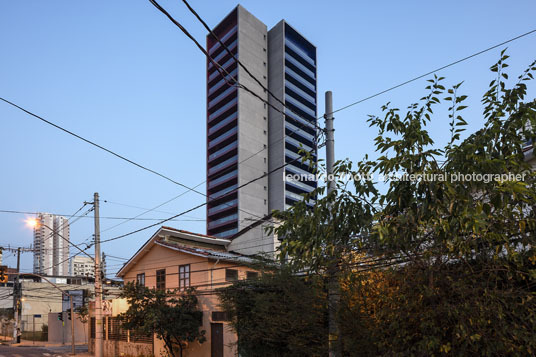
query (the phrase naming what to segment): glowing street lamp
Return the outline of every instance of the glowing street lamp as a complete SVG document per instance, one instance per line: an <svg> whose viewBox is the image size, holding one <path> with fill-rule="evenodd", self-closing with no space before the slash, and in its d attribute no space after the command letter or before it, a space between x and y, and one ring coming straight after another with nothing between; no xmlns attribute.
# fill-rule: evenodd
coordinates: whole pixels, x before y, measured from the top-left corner
<svg viewBox="0 0 536 357"><path fill-rule="evenodd" d="M37 228L39 225L39 223L37 219L33 218L29 218L26 220L26 224L30 227L33 228Z"/></svg>

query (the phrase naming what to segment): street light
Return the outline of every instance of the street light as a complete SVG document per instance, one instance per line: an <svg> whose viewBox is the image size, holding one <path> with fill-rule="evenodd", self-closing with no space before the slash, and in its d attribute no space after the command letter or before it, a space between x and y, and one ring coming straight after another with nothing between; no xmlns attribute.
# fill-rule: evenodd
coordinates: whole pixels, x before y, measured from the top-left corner
<svg viewBox="0 0 536 357"><path fill-rule="evenodd" d="M29 218L25 221L28 226L32 228L37 228L39 225L39 221L37 219L33 218Z"/></svg>

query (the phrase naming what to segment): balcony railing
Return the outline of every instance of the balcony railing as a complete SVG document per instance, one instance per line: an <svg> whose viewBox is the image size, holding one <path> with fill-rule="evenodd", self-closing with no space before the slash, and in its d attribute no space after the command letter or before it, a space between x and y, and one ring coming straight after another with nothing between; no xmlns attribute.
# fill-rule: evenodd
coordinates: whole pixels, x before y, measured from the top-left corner
<svg viewBox="0 0 536 357"><path fill-rule="evenodd" d="M229 66L230 65L235 62L234 58L230 58L229 60L224 63L221 67L226 70ZM208 79L209 84L214 78L215 78L219 75L221 75L220 71L216 71L210 75ZM224 71L223 73L225 73Z"/></svg>
<svg viewBox="0 0 536 357"><path fill-rule="evenodd" d="M237 143L236 141L232 143L228 145L227 145L220 149L215 152L208 157L209 162L216 158L237 147Z"/></svg>
<svg viewBox="0 0 536 357"><path fill-rule="evenodd" d="M297 107L301 110L313 117L316 117L316 112L309 107L305 105L291 96L287 94L285 94L285 101L288 102Z"/></svg>
<svg viewBox="0 0 536 357"><path fill-rule="evenodd" d="M230 87L228 88L208 103L208 108L210 109L215 105L217 104L230 95L236 93L237 88L235 87Z"/></svg>
<svg viewBox="0 0 536 357"><path fill-rule="evenodd" d="M311 70L293 57L290 53L285 53L285 59L297 67L307 75L314 81L316 79L316 75L315 72Z"/></svg>
<svg viewBox="0 0 536 357"><path fill-rule="evenodd" d="M295 52L302 58L313 66L316 66L315 61L304 51L298 46L291 41L290 39L286 38L285 41L285 45L287 46Z"/></svg>
<svg viewBox="0 0 536 357"><path fill-rule="evenodd" d="M229 109L234 105L237 103L238 98L234 98L228 103L224 105L224 106L217 110L213 113L209 115L209 122L216 118L221 114L228 110Z"/></svg>
<svg viewBox="0 0 536 357"><path fill-rule="evenodd" d="M316 92L316 88L314 84L313 84L309 81L305 79L299 74L290 68L286 66L285 67L285 73L292 77L294 79L302 84L311 90L311 91Z"/></svg>
<svg viewBox="0 0 536 357"><path fill-rule="evenodd" d="M235 221L238 219L238 215L239 214L235 213L228 216L212 221L209 222L208 227L210 229L223 224Z"/></svg>
<svg viewBox="0 0 536 357"><path fill-rule="evenodd" d="M313 148L289 136L285 136L285 141L291 144L300 149L302 149L302 148L307 151L313 151Z"/></svg>
<svg viewBox="0 0 536 357"><path fill-rule="evenodd" d="M285 81L285 86L289 89L293 91L303 98L310 102L312 105L316 106L316 98L315 98L304 91L300 88L289 81Z"/></svg>
<svg viewBox="0 0 536 357"><path fill-rule="evenodd" d="M217 124L209 128L208 133L208 135L211 135L217 131L233 121L237 118L237 112L235 112L231 114L226 118L221 121Z"/></svg>
<svg viewBox="0 0 536 357"><path fill-rule="evenodd" d="M228 31L225 35L218 39L223 43L226 43L224 42L237 32L238 25L235 25L233 28ZM217 49L221 47L221 45L219 41L216 41L209 51L209 54L212 55Z"/></svg>
<svg viewBox="0 0 536 357"><path fill-rule="evenodd" d="M297 135L298 135L308 140L308 141L315 142L315 136L311 134L303 129L299 128L292 124L287 121L285 123L286 128L287 128Z"/></svg>
<svg viewBox="0 0 536 357"><path fill-rule="evenodd" d="M236 170L234 170L230 172L215 179L210 181L208 185L208 189L210 189L217 186L219 184L233 177L236 177L238 171Z"/></svg>
<svg viewBox="0 0 536 357"><path fill-rule="evenodd" d="M210 216L215 214L226 210L231 208L235 207L237 203L237 199L234 199L229 201L213 207L208 209L208 215Z"/></svg>
<svg viewBox="0 0 536 357"><path fill-rule="evenodd" d="M212 59L217 63L224 57L229 53L227 51L223 51L217 56ZM230 51L233 51L234 49L237 45L237 39L227 46ZM213 61L209 61L208 68L209 70L215 65L211 62Z"/></svg>
<svg viewBox="0 0 536 357"><path fill-rule="evenodd" d="M237 133L237 127L234 127L222 134L216 138L210 141L209 144L208 148L210 149L224 141L230 137Z"/></svg>
<svg viewBox="0 0 536 357"><path fill-rule="evenodd" d="M225 167L232 164L237 162L237 160L238 156L236 155L232 157L210 168L209 167L208 174L211 175L219 171Z"/></svg>
<svg viewBox="0 0 536 357"><path fill-rule="evenodd" d="M214 237L221 238L226 238L231 236L237 233L238 231L237 227L232 229L221 232L213 234Z"/></svg>
<svg viewBox="0 0 536 357"><path fill-rule="evenodd" d="M285 115L303 124L308 126L313 129L315 129L315 125L310 121L303 118L299 116L293 112L286 108L285 109Z"/></svg>

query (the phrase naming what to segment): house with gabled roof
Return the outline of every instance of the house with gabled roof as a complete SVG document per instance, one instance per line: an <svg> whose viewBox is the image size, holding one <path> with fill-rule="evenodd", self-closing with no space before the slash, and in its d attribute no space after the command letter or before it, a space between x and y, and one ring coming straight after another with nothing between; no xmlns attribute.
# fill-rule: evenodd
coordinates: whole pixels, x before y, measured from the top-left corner
<svg viewBox="0 0 536 357"><path fill-rule="evenodd" d="M258 273L247 265L253 261L250 257L228 251L230 240L190 232L164 226L156 231L120 269L116 275L126 282L136 282L147 287L166 290L175 289L183 290L189 287L195 287L198 294L199 306L203 313L201 328L205 330L207 340L204 344L192 343L184 352L184 357L193 356L236 356L236 334L230 329L225 315L220 309L216 289L226 286L237 280L256 278ZM114 319L128 308L126 304L112 303L104 322L105 330L104 353L109 356L130 351L141 341L147 345L152 342L153 356L160 356L165 349L163 342L152 336L152 341L134 337L134 333L122 332L125 336L121 342L121 332L114 332ZM152 348L140 345L137 350L146 352ZM117 334L118 341L113 340ZM92 350L93 340L89 347Z"/></svg>

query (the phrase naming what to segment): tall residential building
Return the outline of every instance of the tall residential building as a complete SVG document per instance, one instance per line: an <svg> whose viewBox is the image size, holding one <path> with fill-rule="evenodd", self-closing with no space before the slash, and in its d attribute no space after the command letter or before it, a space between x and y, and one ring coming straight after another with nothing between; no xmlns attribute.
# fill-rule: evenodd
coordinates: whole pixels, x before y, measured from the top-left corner
<svg viewBox="0 0 536 357"><path fill-rule="evenodd" d="M277 238L264 232L263 225L251 226L254 222L265 217L274 209L284 210L302 198L300 194L309 192L316 187L316 180L285 181L286 174L306 174L313 171L299 160L301 148L313 152L313 160L316 161L316 48L283 20L268 32L267 26L239 5L214 28L213 32L226 46L221 45L210 33L207 37L207 50L212 59L220 65L229 75L222 74L211 61L207 59L207 193L208 197L207 214L207 234L221 238L231 238L239 232L244 233L232 241L230 248L245 253L272 252L278 243ZM238 64L235 58L272 93L280 100L275 100ZM255 93L257 97L241 88L231 85L232 78ZM291 161L290 165L266 176L260 177ZM272 109L270 105L275 106L286 115ZM284 108L279 101L285 103Z"/></svg>
<svg viewBox="0 0 536 357"><path fill-rule="evenodd" d="M36 218L38 223L34 229L34 259L33 272L37 274L53 276L64 275L68 275L69 271L69 225L68 221L65 217L44 213L39 213Z"/></svg>
<svg viewBox="0 0 536 357"><path fill-rule="evenodd" d="M286 105L284 106L270 96L269 121L269 141L276 144L269 145L269 210L285 210L304 198L300 195L309 193L317 187L317 182L314 175L314 167L310 161L317 162L317 139L316 134L317 118L316 47L312 44L287 23L283 19L269 31L269 90ZM311 153L311 160L303 162L301 149ZM300 179L290 179L290 177L300 177ZM274 107L282 112L276 111Z"/></svg>

